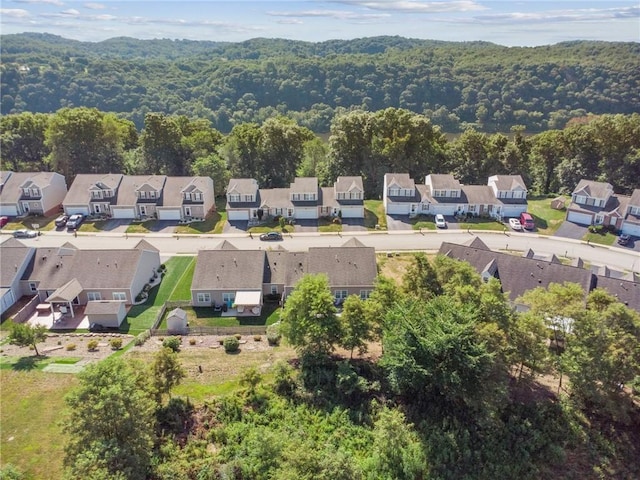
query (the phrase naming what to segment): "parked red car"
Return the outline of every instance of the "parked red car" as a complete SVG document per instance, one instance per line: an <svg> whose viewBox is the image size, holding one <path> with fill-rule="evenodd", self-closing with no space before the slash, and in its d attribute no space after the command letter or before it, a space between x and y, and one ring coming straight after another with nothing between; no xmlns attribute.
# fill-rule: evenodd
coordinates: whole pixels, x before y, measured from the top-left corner
<svg viewBox="0 0 640 480"><path fill-rule="evenodd" d="M4 216L0 216L0 228L4 227L8 222L9 221L8 217Z"/></svg>

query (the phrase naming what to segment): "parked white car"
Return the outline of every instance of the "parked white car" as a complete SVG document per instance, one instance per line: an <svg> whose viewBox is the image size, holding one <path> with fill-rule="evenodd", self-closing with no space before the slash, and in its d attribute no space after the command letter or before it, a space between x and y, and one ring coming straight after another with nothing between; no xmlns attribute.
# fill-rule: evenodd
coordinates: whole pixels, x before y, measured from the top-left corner
<svg viewBox="0 0 640 480"><path fill-rule="evenodd" d="M509 224L512 229L516 231L522 231L522 226L518 218L510 218L509 220Z"/></svg>
<svg viewBox="0 0 640 480"><path fill-rule="evenodd" d="M437 228L446 228L446 222L444 216L441 214L436 214L435 217L435 224Z"/></svg>

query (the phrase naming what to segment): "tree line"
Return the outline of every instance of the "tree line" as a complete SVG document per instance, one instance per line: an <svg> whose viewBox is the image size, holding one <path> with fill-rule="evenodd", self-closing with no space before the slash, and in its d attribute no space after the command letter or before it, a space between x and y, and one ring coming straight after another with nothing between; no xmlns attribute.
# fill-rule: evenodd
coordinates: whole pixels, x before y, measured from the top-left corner
<svg viewBox="0 0 640 480"><path fill-rule="evenodd" d="M381 37L313 43L278 39L256 39L238 43L158 40L113 39L96 43L74 41L47 34L2 35L0 49L3 60L1 68L2 114L27 112L50 113L65 107L91 107L118 114L134 122L141 130L148 112L157 112L208 119L217 130L227 133L240 123L261 122L275 115L285 113L316 133L328 133L333 117L355 108L373 112L391 107L426 115L447 132L459 132L471 126L483 132L508 132L514 125L523 125L529 133L564 127L568 120L590 114L628 114L640 111L637 72L640 68L640 48L637 43L568 42L550 46L509 48L485 42L456 43L388 37Z"/></svg>
<svg viewBox="0 0 640 480"><path fill-rule="evenodd" d="M122 356L88 366L79 376L79 384L65 399L69 408L62 424L67 435L65 463L68 478L119 479L280 479L409 480L573 477L588 478L636 478L640 472L638 460L640 412L636 401L640 392L640 316L606 292L596 289L587 296L577 284L554 284L528 292L517 302L530 308L524 313L514 311L496 278L485 282L470 265L441 255L430 260L423 254L415 254L399 282L380 275L369 299L348 296L338 316L326 275L305 275L286 301L277 330L297 352L297 362L275 362L268 375L252 366L238 377L239 389L195 405L187 398L169 395L186 374L180 363L180 339L169 337L147 367ZM381 355L366 357L369 346L382 344ZM10 336L28 345L37 340L26 340L14 330ZM553 384L544 388L538 381L543 376Z"/></svg>
<svg viewBox="0 0 640 480"><path fill-rule="evenodd" d="M0 157L4 169L31 171L50 170L64 174L69 184L78 173L104 173L188 175L212 176L217 195L222 195L230 177L255 178L262 188L285 187L297 176L317 176L322 185L331 185L339 175L362 175L367 198L381 198L384 174L389 172L408 173L419 183L430 173L452 173L464 184L485 184L489 176L496 174L521 174L532 193L570 193L582 178L610 182L616 192L629 194L640 185L640 114L590 116L576 119L563 129L526 136L522 127L514 127L511 134L489 134L470 128L451 140L426 116L403 109L389 108L374 112L361 110L348 112L333 118L328 138L321 138L291 118L281 115L268 118L262 123L237 124L227 135L217 131L207 119L192 119L183 115L147 114L141 132L130 120L92 108L63 108L52 114L26 113L6 115L0 118Z"/></svg>

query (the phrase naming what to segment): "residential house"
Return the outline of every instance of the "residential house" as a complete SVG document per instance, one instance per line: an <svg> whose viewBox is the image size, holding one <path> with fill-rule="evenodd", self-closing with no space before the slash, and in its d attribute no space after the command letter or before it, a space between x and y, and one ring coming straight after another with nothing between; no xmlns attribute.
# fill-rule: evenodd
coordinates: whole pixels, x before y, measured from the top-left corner
<svg viewBox="0 0 640 480"><path fill-rule="evenodd" d="M622 223L621 230L623 233L635 236L640 238L640 189L635 189L632 194L627 203L627 207L624 218Z"/></svg>
<svg viewBox="0 0 640 480"><path fill-rule="evenodd" d="M257 212L260 207L260 200L258 184L255 179L239 178L241 179L233 178L229 182L226 192L226 196L227 202L226 206L227 218L231 221L247 221L258 216Z"/></svg>
<svg viewBox="0 0 640 480"><path fill-rule="evenodd" d="M227 309L235 308L238 315L259 315L266 295L279 295L284 300L293 290L300 279L306 274L323 273L327 275L332 293L336 300L336 304L341 304L348 295L354 294L367 299L373 289L377 272L375 254L373 247L366 247L356 239L352 239L340 247L311 247L308 252L290 252L282 248L264 251L260 250L238 250L228 242L224 242L212 250L203 250L199 251L191 288L193 305L201 307L219 306L226 305Z"/></svg>
<svg viewBox="0 0 640 480"><path fill-rule="evenodd" d="M65 179L62 175L54 172L21 172L1 171L0 176L0 215L4 216L15 217L31 214L46 215L57 211L67 193L67 187Z"/></svg>
<svg viewBox="0 0 640 480"><path fill-rule="evenodd" d="M387 173L384 178L383 203L387 214L416 216L422 214L434 215L439 214L450 216L469 213L478 216L486 216L495 218L516 217L527 209L527 189L520 175L496 175L489 177L487 185L463 185L451 174L431 174L426 177L424 185L416 184L407 174Z"/></svg>
<svg viewBox="0 0 640 480"><path fill-rule="evenodd" d="M129 176L118 174L81 174L76 177L63 203L66 214L104 215L117 219L135 219L155 217L161 220L170 220L187 221L194 218L204 218L214 205L213 180L208 177L168 177L163 175L137 176Z"/></svg>
<svg viewBox="0 0 640 480"><path fill-rule="evenodd" d="M0 245L0 314L4 313L20 299L23 295L20 283L22 277L35 253L35 248L27 246L21 242L13 238L9 238Z"/></svg>
<svg viewBox="0 0 640 480"><path fill-rule="evenodd" d="M22 293L26 295L38 295L41 302L51 303L52 307L61 305L73 309L73 305L85 305L90 301L113 300L123 302L127 305L133 304L146 285L156 277L160 262L159 250L142 239L133 249L80 250L69 242L60 247L38 248L21 279Z"/></svg>
<svg viewBox="0 0 640 480"><path fill-rule="evenodd" d="M613 295L630 308L640 312L640 283L635 275L628 276L621 272L615 272L607 268L602 268L592 271L583 268L583 262L579 258L570 265L564 265L554 254L550 257L538 255L530 250L521 256L492 251L477 237L473 241L466 245L443 242L439 251L442 255L468 262L481 276L486 282L491 276L500 280L503 291L508 293L510 301L514 303L517 309L526 310L525 306L516 303L518 297L530 290L540 287L546 288L552 283L562 283L569 282L579 284L584 291L585 296L596 288L601 288Z"/></svg>
<svg viewBox="0 0 640 480"><path fill-rule="evenodd" d="M258 221L263 218L281 216L288 219L299 220L307 219L316 220L321 217L338 216L345 218L364 218L364 191L361 177L338 177L333 187L319 187L317 177L298 177L286 188L259 189L256 179L231 179L227 188L227 214L230 221L239 220Z"/></svg>
<svg viewBox="0 0 640 480"><path fill-rule="evenodd" d="M617 229L621 228L627 209L627 204L629 201L629 197L615 194L611 184L604 182L599 182L583 179L577 185L572 194L571 202L567 210L567 220L571 222L583 225L598 225L611 226Z"/></svg>

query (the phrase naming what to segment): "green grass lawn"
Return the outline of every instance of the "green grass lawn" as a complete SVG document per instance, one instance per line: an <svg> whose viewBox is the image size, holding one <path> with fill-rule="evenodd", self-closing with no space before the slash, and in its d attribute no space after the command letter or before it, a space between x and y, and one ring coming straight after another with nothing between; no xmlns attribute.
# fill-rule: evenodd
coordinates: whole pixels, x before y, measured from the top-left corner
<svg viewBox="0 0 640 480"><path fill-rule="evenodd" d="M183 272L169 298L168 301L174 301L191 300L191 286L196 264L196 257L176 257L174 258L186 259L190 259L189 263L184 268ZM183 260L180 260L179 268L183 268Z"/></svg>
<svg viewBox="0 0 640 480"><path fill-rule="evenodd" d="M0 370L27 371L37 370L42 371L47 366L53 363L60 364L71 365L76 363L81 360L80 358L50 357L43 355L38 356L32 355L33 356L19 357L0 357Z"/></svg>
<svg viewBox="0 0 640 480"><path fill-rule="evenodd" d="M419 215L414 217L409 220L413 230L423 230L421 229L430 230L435 230L436 228L433 215L429 216L430 215Z"/></svg>
<svg viewBox="0 0 640 480"><path fill-rule="evenodd" d="M194 222L187 225L179 225L175 231L178 234L221 234L227 221L226 204L226 197L219 197L215 199L215 211L209 213L202 222Z"/></svg>
<svg viewBox="0 0 640 480"><path fill-rule="evenodd" d="M130 225L126 228L126 233L133 233L131 234L140 233L144 234L152 232L158 229L156 227L159 220L153 219L147 220L142 222L138 221L132 221Z"/></svg>
<svg viewBox="0 0 640 480"><path fill-rule="evenodd" d="M159 285L151 289L148 299L145 303L131 307L127 316L121 327L122 331L132 334L138 334L152 327L154 321L163 303L173 296L181 296L185 295L185 288L182 283L188 283L190 288L192 276L188 278L184 275L190 268L191 262L195 263L194 257L188 256L176 256L168 260L165 264L167 268L167 272Z"/></svg>
<svg viewBox="0 0 640 480"><path fill-rule="evenodd" d="M481 230L486 231L502 231L509 230L508 226L494 219L477 217L470 217L466 221L458 223L461 230L462 229Z"/></svg>
<svg viewBox="0 0 640 480"><path fill-rule="evenodd" d="M15 219L7 223L3 228L3 230L12 231L22 229L35 229L43 231L49 231L55 229L55 225L54 221L59 215L55 215L46 217L37 215L29 216L19 219ZM37 224L37 228L33 226Z"/></svg>
<svg viewBox="0 0 640 480"><path fill-rule="evenodd" d="M220 312L214 312L212 308L208 307L181 307L186 313L188 322L190 327L217 327L240 326L257 326L270 325L280 320L280 312L281 308L276 304L267 303L263 305L262 311L260 316L252 317L223 317ZM166 317L166 313L159 326L159 329L167 329Z"/></svg>
<svg viewBox="0 0 640 480"><path fill-rule="evenodd" d="M588 232L581 240L591 243L609 246L613 245L617 241L618 236L610 232L598 233L594 233Z"/></svg>
<svg viewBox="0 0 640 480"><path fill-rule="evenodd" d="M76 375L64 375L40 372L39 367L31 370L11 368L5 370L3 361L0 377L2 407L0 411L0 422L2 426L2 435L0 439L0 450L2 454L2 465L13 464L28 475L24 478L50 480L63 479L63 465L65 436L59 425L61 414L65 408L64 397L77 383Z"/></svg>
<svg viewBox="0 0 640 480"><path fill-rule="evenodd" d="M386 217L382 200L364 200L365 216L364 223L366 228L372 230L376 230L376 225L378 225L380 229L384 230L387 228Z"/></svg>
<svg viewBox="0 0 640 480"><path fill-rule="evenodd" d="M295 231L295 225L291 225L287 224L281 229L279 221L272 217L260 224L255 226L250 227L248 230L249 233L256 234L266 233L271 231L275 231L285 233L291 233Z"/></svg>
<svg viewBox="0 0 640 480"><path fill-rule="evenodd" d="M101 220L89 221L85 220L81 225L78 230L81 232L93 233L102 232L106 223L109 221L107 220Z"/></svg>
<svg viewBox="0 0 640 480"><path fill-rule="evenodd" d="M553 235L564 221L566 216L566 210L556 210L551 208L551 203L555 196L552 198L545 196L543 197L532 197L528 198L528 207L527 211L533 215L537 233L548 235ZM569 197L564 197L569 204Z"/></svg>
<svg viewBox="0 0 640 480"><path fill-rule="evenodd" d="M318 231L323 233L338 232L342 232L343 228L341 223L334 223L331 219L325 218L320 218L318 221Z"/></svg>

